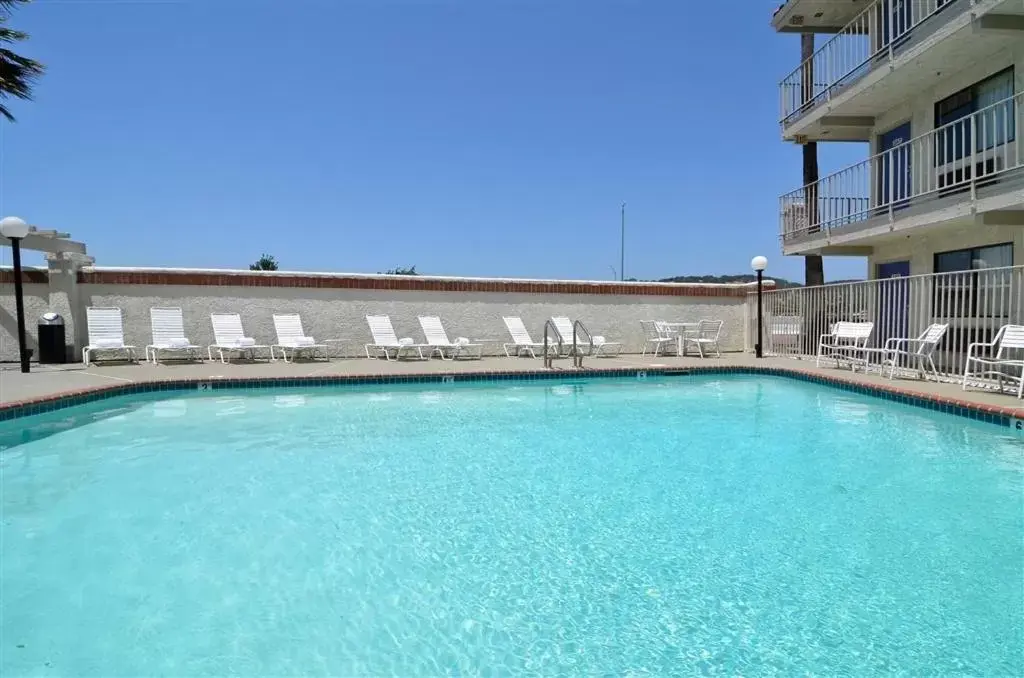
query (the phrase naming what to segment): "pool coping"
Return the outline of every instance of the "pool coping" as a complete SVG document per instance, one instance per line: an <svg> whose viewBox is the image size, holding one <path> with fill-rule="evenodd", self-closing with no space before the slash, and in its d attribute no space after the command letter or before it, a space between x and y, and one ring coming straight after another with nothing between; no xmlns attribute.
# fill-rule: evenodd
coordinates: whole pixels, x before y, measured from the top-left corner
<svg viewBox="0 0 1024 678"><path fill-rule="evenodd" d="M1024 423L1020 408L980 403L888 385L859 382L839 375L825 375L797 368L772 366L716 366L586 368L569 372L540 370L484 370L457 372L416 373L254 377L194 377L147 380L65 391L30 399L0 404L0 422L52 412L119 396L158 392L227 390L395 384L406 383L446 384L460 382L501 381L567 381L585 378L611 378L735 374L779 376L823 385L1023 431Z"/></svg>

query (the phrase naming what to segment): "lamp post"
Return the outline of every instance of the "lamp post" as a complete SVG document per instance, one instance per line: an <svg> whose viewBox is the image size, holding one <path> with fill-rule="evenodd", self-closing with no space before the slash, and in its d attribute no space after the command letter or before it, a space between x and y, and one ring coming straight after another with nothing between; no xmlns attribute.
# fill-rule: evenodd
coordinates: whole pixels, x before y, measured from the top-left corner
<svg viewBox="0 0 1024 678"><path fill-rule="evenodd" d="M756 358L763 358L762 338L763 336L762 327L763 323L762 302L763 273L767 266L767 259L763 256L756 256L751 261L751 268L756 272L757 278L757 331L755 347L755 354Z"/></svg>
<svg viewBox="0 0 1024 678"><path fill-rule="evenodd" d="M11 243L12 252L18 336L21 372L26 374L30 372L29 353L26 344L21 262L20 251L20 241L29 234L30 229L25 221L17 217L7 217L0 220L0 234L9 239Z"/></svg>

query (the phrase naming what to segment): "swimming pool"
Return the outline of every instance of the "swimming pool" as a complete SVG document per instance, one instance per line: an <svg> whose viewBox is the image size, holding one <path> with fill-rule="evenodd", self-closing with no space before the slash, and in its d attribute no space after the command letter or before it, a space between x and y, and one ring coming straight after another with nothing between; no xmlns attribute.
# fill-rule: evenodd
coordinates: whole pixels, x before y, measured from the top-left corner
<svg viewBox="0 0 1024 678"><path fill-rule="evenodd" d="M0 425L0 441L29 440L0 452L3 526L0 566L0 671L5 675L279 675L674 674L1019 675L1024 669L1024 601L1020 585L1024 562L1024 441L1006 429L781 377L700 376L675 378L361 387L299 391L224 391L206 395L158 394L120 398Z"/></svg>

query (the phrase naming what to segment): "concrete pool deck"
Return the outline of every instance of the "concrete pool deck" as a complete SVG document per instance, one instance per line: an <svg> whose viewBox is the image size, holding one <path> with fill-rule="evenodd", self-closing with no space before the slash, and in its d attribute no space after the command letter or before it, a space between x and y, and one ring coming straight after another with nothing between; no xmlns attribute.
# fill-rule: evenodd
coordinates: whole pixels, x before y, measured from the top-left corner
<svg viewBox="0 0 1024 678"><path fill-rule="evenodd" d="M539 359L495 357L485 357L479 360L443 361L439 360L390 362L365 358L293 363L257 361L223 364L218 361L186 364L103 364L86 367L82 364L33 366L32 373L22 374L16 364L4 364L0 369L0 410L9 410L123 386L167 382L199 382L220 380L331 379L461 374L555 373L570 376L577 372L568 359L555 360L554 369L545 369ZM849 384L1016 419L1024 419L1024 402L1011 394L979 389L962 390L958 384L930 382L907 376L891 380L875 372L854 374L847 368L815 367L813 361L784 358L766 358L759 360L748 354L727 354L722 358L707 358L627 355L613 358L586 358L584 364L586 375L604 371L659 369L669 370L736 369L792 373L844 384Z"/></svg>

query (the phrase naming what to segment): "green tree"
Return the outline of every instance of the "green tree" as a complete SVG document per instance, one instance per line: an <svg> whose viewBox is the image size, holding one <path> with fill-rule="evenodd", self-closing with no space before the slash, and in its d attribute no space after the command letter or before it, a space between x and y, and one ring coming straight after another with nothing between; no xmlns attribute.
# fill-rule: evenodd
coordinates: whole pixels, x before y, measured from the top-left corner
<svg viewBox="0 0 1024 678"><path fill-rule="evenodd" d="M28 38L26 33L9 28L7 23L16 4L25 4L30 0L0 0L0 115L11 121L16 120L3 102L12 97L24 100L32 100L32 86L45 70L41 63L15 53L9 47Z"/></svg>
<svg viewBox="0 0 1024 678"><path fill-rule="evenodd" d="M414 266L408 267L399 267L387 270L383 274L392 275L409 275L413 276L418 275L415 264Z"/></svg>
<svg viewBox="0 0 1024 678"><path fill-rule="evenodd" d="M263 254L257 261L249 266L249 269L253 271L275 271L279 268L278 263L272 255Z"/></svg>

